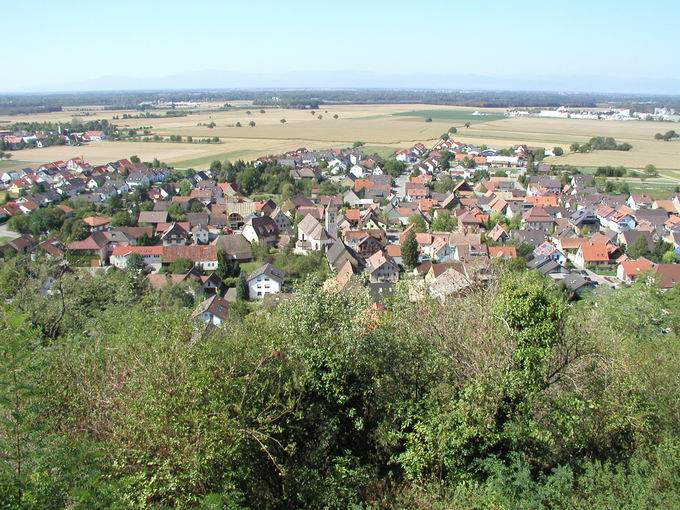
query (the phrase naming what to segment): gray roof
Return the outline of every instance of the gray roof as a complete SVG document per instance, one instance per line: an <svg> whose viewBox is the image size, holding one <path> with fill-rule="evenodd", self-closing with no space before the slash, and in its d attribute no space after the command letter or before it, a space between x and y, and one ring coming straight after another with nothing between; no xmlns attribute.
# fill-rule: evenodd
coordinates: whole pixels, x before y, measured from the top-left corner
<svg viewBox="0 0 680 510"><path fill-rule="evenodd" d="M168 215L167 211L141 211L138 219L138 223L152 223L150 224L159 223L163 223L167 222Z"/></svg>
<svg viewBox="0 0 680 510"><path fill-rule="evenodd" d="M242 234L232 234L230 235L220 235L215 242L218 250L222 249L229 255L238 260L250 260L252 257L251 245Z"/></svg>
<svg viewBox="0 0 680 510"><path fill-rule="evenodd" d="M248 278L248 282L249 281L261 275L265 275L273 279L279 280L282 284L284 279L284 272L276 268L270 263L267 263L252 272Z"/></svg>

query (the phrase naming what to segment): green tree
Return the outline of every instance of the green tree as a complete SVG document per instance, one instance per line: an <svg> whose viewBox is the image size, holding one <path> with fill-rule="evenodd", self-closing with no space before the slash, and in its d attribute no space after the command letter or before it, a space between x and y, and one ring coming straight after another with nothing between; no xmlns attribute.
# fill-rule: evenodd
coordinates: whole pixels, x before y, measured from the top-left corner
<svg viewBox="0 0 680 510"><path fill-rule="evenodd" d="M247 301L249 298L249 291L248 284L246 278L245 273L241 272L236 289L236 296L238 301Z"/></svg>
<svg viewBox="0 0 680 510"><path fill-rule="evenodd" d="M417 266L418 262L418 245L416 241L416 232L412 229L408 234L401 247L401 254L404 265L407 270L411 270Z"/></svg>
<svg viewBox="0 0 680 510"><path fill-rule="evenodd" d="M658 171L656 167L651 164L649 164L645 166L644 171L645 175L650 176L656 176L658 175Z"/></svg>
<svg viewBox="0 0 680 510"><path fill-rule="evenodd" d="M409 224L414 226L413 230L417 233L427 232L427 225L423 217L420 213L416 213L409 217Z"/></svg>
<svg viewBox="0 0 680 510"><path fill-rule="evenodd" d="M439 210L436 216L431 225L432 231L439 232L450 232L454 230L457 226L457 219L451 215L448 211L444 210Z"/></svg>
<svg viewBox="0 0 680 510"><path fill-rule="evenodd" d="M184 210L180 204L176 202L173 202L168 206L167 211L169 216L172 221L183 221L187 218Z"/></svg>
<svg viewBox="0 0 680 510"><path fill-rule="evenodd" d="M126 264L126 269L134 271L142 270L145 266L143 258L140 254L136 253L131 253L128 257Z"/></svg>
<svg viewBox="0 0 680 510"><path fill-rule="evenodd" d="M676 256L675 250L668 250L663 254L662 258L662 262L666 264L672 264L676 263L677 259L677 254Z"/></svg>
<svg viewBox="0 0 680 510"><path fill-rule="evenodd" d="M651 253L649 249L648 242L647 238L641 234L632 244L627 251L628 256L633 259L638 259L642 257L648 258Z"/></svg>
<svg viewBox="0 0 680 510"><path fill-rule="evenodd" d="M226 251L222 249L218 249L217 255L218 259L218 266L217 273L222 280L239 276L241 272L239 262L228 255Z"/></svg>
<svg viewBox="0 0 680 510"><path fill-rule="evenodd" d="M191 270L195 266L192 260L188 258L178 258L171 262L168 269L169 273L174 274L184 274Z"/></svg>

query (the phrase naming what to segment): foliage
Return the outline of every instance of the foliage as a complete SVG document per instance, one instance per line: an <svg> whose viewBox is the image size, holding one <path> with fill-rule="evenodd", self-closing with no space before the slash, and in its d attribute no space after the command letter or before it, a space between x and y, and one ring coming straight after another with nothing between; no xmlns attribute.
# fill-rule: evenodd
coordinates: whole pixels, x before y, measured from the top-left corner
<svg viewBox="0 0 680 510"><path fill-rule="evenodd" d="M680 387L680 287L662 293L650 278L639 277L635 285L568 304L559 289L539 273L495 268L488 282L444 303L426 298L414 301L409 280L399 284L383 308L375 308L361 285L340 293L326 292L316 275L301 283L292 298L274 309L238 302L225 325L206 335L188 316L202 297L195 284L170 285L156 292L143 285L145 277L132 271L62 273L55 262L18 257L0 266L0 292L6 300L0 314L0 505L4 508L495 508L674 508L680 495L680 403L677 398Z"/></svg>
<svg viewBox="0 0 680 510"><path fill-rule="evenodd" d="M448 211L444 210L439 210L437 214L431 225L432 232L449 232L454 230L458 226L457 218L451 215Z"/></svg>
<svg viewBox="0 0 680 510"><path fill-rule="evenodd" d="M417 233L422 233L427 231L427 225L421 213L415 213L409 217L409 224L414 225L413 230Z"/></svg>
<svg viewBox="0 0 680 510"><path fill-rule="evenodd" d="M195 266L192 260L188 258L178 258L171 262L168 268L169 273L174 274L185 274Z"/></svg>
<svg viewBox="0 0 680 510"><path fill-rule="evenodd" d="M249 289L245 273L241 272L236 289L237 293L236 296L238 301L247 301L249 297Z"/></svg>
<svg viewBox="0 0 680 510"><path fill-rule="evenodd" d="M416 241L416 236L415 229L411 229L401 247L402 260L406 268L410 270L416 267L418 263L418 245Z"/></svg>

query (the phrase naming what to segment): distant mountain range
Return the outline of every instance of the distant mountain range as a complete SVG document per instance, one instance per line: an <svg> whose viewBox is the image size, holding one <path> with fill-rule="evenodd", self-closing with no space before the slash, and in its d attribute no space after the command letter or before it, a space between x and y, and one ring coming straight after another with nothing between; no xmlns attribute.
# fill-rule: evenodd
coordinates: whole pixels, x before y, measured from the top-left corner
<svg viewBox="0 0 680 510"><path fill-rule="evenodd" d="M80 82L42 83L9 92L62 92L138 90L205 89L270 89L285 88L328 89L351 88L402 89L489 90L500 90L611 93L665 94L680 95L680 79L592 76L534 76L524 75L486 76L479 74L452 74L420 72L416 70L409 73L386 73L350 70L326 71L265 72L259 73L212 70L180 73L161 77L106 76Z"/></svg>

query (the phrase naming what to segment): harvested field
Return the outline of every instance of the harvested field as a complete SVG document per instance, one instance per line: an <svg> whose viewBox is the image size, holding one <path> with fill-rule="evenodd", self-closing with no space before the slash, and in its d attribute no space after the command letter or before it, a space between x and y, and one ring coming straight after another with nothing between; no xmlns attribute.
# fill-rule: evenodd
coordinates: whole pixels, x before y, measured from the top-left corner
<svg viewBox="0 0 680 510"><path fill-rule="evenodd" d="M114 116L140 113L128 111L98 111L82 120L107 118L123 128L149 128L153 135L204 138L219 137L221 144L134 142L97 142L81 147L54 147L16 152L13 159L35 163L39 163L81 155L95 164L135 154L146 160L157 158L180 167L208 165L214 159L248 159L298 148L347 147L358 140L386 155L395 149L408 147L419 141L431 146L440 135L453 126L458 127L457 140L497 148L506 148L519 144L549 148L560 146L567 152L563 157L551 158L547 162L586 166L621 165L638 169L652 163L660 169L680 169L680 141L666 142L653 140L654 134L675 127L667 123L638 121L608 121L538 118L501 118L503 110L409 104L375 105L327 105L313 112L303 109L266 108L262 114L257 106L245 106L224 111L219 109L217 104L206 104L186 116L113 120ZM571 143L588 141L592 136L612 136L619 142L627 142L633 145L631 152L601 151L584 154L572 154L567 151ZM0 125L21 120L46 121L69 121L75 113L71 111L0 118ZM472 115L476 110L486 115ZM466 122L471 122L470 128L463 127ZM256 123L254 127L247 126L252 121ZM163 114L163 109L152 113Z"/></svg>

